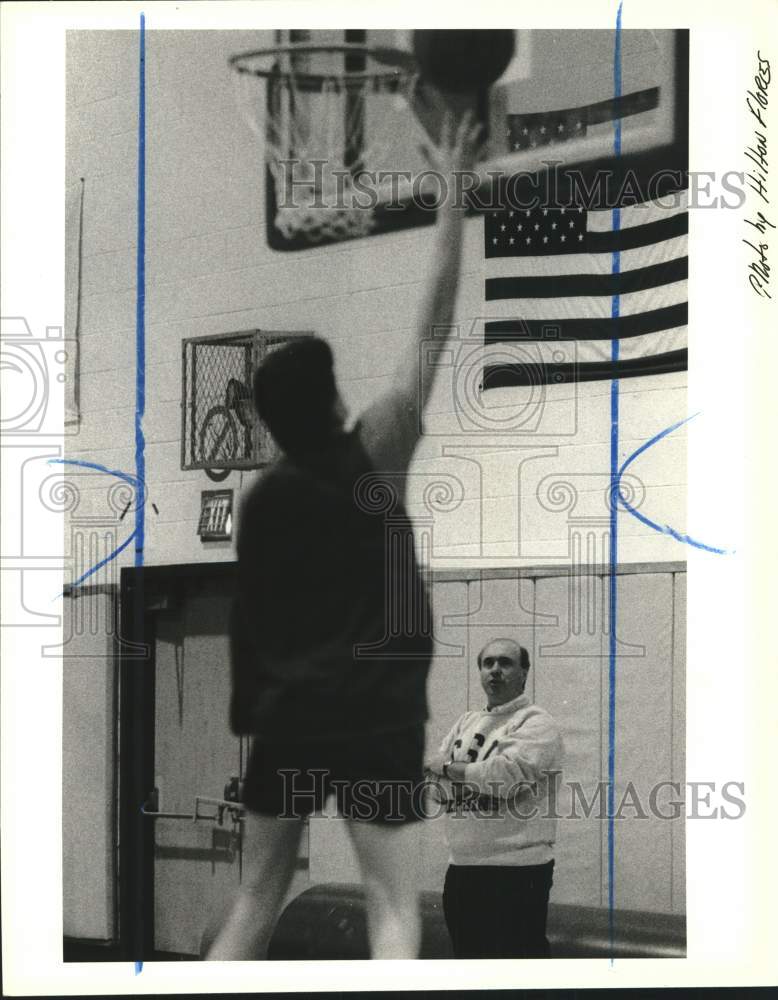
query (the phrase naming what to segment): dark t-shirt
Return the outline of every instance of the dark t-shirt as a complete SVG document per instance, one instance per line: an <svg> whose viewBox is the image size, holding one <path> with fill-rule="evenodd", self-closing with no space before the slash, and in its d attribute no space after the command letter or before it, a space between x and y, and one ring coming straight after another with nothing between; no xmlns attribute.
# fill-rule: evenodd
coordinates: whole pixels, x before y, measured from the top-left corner
<svg viewBox="0 0 778 1000"><path fill-rule="evenodd" d="M253 733L261 739L310 739L405 727L427 719L426 680L432 649L432 624L426 589L415 557L412 526L401 501L404 482L375 472L355 430L301 465L282 458L264 473L250 491L242 508L238 536L238 596L234 606L231 631L233 685L230 722L235 733Z"/></svg>

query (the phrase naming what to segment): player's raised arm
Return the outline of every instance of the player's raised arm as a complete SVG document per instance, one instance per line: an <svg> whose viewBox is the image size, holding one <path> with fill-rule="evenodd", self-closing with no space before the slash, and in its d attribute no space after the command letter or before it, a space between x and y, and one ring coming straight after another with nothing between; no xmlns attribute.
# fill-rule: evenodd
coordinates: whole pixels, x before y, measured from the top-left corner
<svg viewBox="0 0 778 1000"><path fill-rule="evenodd" d="M461 197L461 182L456 175L472 169L480 126L474 126L472 117L468 112L454 132L453 116L447 116L444 122L440 144L437 148L426 147L422 150L430 166L442 179L441 190L446 196L438 211L438 217L429 263L429 277L413 335L406 349L401 352L391 389L368 408L361 416L363 442L376 468L382 471L402 471L407 467L422 431L422 411L431 390L435 371L434 366L422 363L423 344L439 329L449 327L452 321L459 279L463 223L465 210Z"/></svg>

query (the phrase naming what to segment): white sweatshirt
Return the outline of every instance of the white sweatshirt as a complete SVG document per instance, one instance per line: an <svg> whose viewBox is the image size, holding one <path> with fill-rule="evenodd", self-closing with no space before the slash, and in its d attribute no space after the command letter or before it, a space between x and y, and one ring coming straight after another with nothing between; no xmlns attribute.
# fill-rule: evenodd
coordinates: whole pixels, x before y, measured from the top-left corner
<svg viewBox="0 0 778 1000"><path fill-rule="evenodd" d="M558 773L562 763L563 745L558 728L549 714L531 703L525 694L506 704L464 713L441 744L440 751L454 761L467 762L464 784L455 784L441 778L439 788L447 802L446 831L451 863L457 865L535 865L552 860L556 831L554 796L549 799L549 786L559 781Z"/></svg>

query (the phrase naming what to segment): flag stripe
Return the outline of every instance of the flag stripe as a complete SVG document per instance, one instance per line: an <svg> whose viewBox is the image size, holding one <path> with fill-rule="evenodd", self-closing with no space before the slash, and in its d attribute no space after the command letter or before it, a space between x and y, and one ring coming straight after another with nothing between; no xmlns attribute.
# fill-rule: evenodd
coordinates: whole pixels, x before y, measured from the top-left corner
<svg viewBox="0 0 778 1000"><path fill-rule="evenodd" d="M520 301L505 299L494 301L489 307L489 321L510 320L520 322L524 320L549 321L583 319L604 319L612 316L612 297L605 295L572 298L527 298ZM631 316L641 312L683 304L687 301L687 284L685 279L677 282L634 292L620 294L620 315Z"/></svg>
<svg viewBox="0 0 778 1000"><path fill-rule="evenodd" d="M606 254L596 255L585 253L577 253L572 255L530 257L496 257L489 260L486 272L488 280L501 277L553 277L557 275L594 274L612 275L612 257ZM680 236L657 244L624 251L620 254L621 266L625 271L651 266L673 258L685 257L687 253L687 237Z"/></svg>
<svg viewBox="0 0 778 1000"><path fill-rule="evenodd" d="M545 341L511 341L485 346L480 359L481 367L487 367L502 364L512 365L547 366L562 363L589 363L611 359L611 342L603 339L568 341L552 338ZM666 353L687 347L687 326L681 326L637 336L620 341L619 358L624 360L635 359L651 353Z"/></svg>
<svg viewBox="0 0 778 1000"><path fill-rule="evenodd" d="M585 109L588 123L593 124L608 122L658 108L660 88L656 87L634 92L590 105Z"/></svg>
<svg viewBox="0 0 778 1000"><path fill-rule="evenodd" d="M668 218L611 232L589 232L586 237L586 249L592 253L622 251L658 242L687 234L688 230L688 213L685 212Z"/></svg>
<svg viewBox="0 0 778 1000"><path fill-rule="evenodd" d="M669 197L626 206L620 208L620 229L628 228L672 217L687 211L687 191L674 192L673 202L669 202ZM587 228L589 232L603 232L613 230L613 213L611 208L605 209L590 209L588 213Z"/></svg>
<svg viewBox="0 0 778 1000"><path fill-rule="evenodd" d="M526 367L533 370L549 367L554 369L561 364L587 364L598 363L612 359L611 341L599 340L565 341L551 339L544 342L516 341L485 346L478 357L472 356L468 359L468 364L484 368L503 366ZM636 360L651 354L664 354L687 348L687 327L683 326L619 341L619 360ZM539 374L536 379L539 383L542 379Z"/></svg>
<svg viewBox="0 0 778 1000"><path fill-rule="evenodd" d="M625 271L615 275L610 272L563 275L519 277L493 277L485 279L485 300L548 298L627 294L633 292L685 280L688 276L688 258L683 257ZM591 263L591 256L585 255L586 262ZM523 308L523 302L518 304L517 312Z"/></svg>
<svg viewBox="0 0 778 1000"><path fill-rule="evenodd" d="M572 213L567 229L560 226L559 235L539 234L540 221L531 225L528 232L519 228L525 223L516 223L515 248L507 250L502 247L502 238L492 235L491 225L484 226L485 255L487 259L506 256L513 257L519 255L520 250L524 256L537 256L588 253L607 253L632 249L685 235L688 231L688 212L683 212L676 215L624 229L603 231L582 231L576 224L581 217ZM512 232L509 223L505 232ZM564 234L566 241L561 241Z"/></svg>
<svg viewBox="0 0 778 1000"><path fill-rule="evenodd" d="M591 318L532 320L511 320L489 321L485 323L485 343L492 344L507 341L546 341L550 339L567 340L621 339L686 325L688 321L688 304L684 302L666 307L650 310L634 315L624 315L612 318Z"/></svg>
<svg viewBox="0 0 778 1000"><path fill-rule="evenodd" d="M513 133L524 124L528 129L553 118L562 118L578 121L582 124L594 125L611 122L618 119L632 116L656 109L659 105L660 87L653 87L598 102L580 106L539 112L531 112L519 114L511 114L507 116L507 132Z"/></svg>
<svg viewBox="0 0 778 1000"><path fill-rule="evenodd" d="M489 366L484 369L483 389L529 386L540 384L556 384L655 375L686 370L688 365L687 348L660 354L654 354L636 359L583 363L572 363L540 366L532 370L523 365L505 365Z"/></svg>
<svg viewBox="0 0 778 1000"><path fill-rule="evenodd" d="M621 219L619 229L628 228L673 217L688 211L688 199L686 190L678 190L661 198L643 201L625 206L619 208ZM587 210L586 229L592 232L605 232L613 230L613 211L611 206L606 208L591 208ZM538 213L531 208L515 208L506 213L493 213L492 218L496 218L508 228ZM566 205L561 204L548 206L544 215L551 215L561 226L571 217L575 220L580 213L577 206ZM595 199L599 195L593 190L590 198Z"/></svg>

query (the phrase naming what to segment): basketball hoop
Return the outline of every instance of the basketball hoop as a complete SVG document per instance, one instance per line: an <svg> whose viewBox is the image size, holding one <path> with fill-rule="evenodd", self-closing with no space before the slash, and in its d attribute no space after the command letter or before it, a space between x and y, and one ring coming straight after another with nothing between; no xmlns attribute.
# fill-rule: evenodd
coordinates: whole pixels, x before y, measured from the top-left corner
<svg viewBox="0 0 778 1000"><path fill-rule="evenodd" d="M252 130L265 144L266 161L275 182L277 207L275 225L287 241L301 237L310 243L366 236L374 229L376 205L387 200L373 166L390 163L387 154L396 138L398 104L405 107L419 80L413 56L403 50L354 43L337 45L285 45L237 54L229 59L235 74L238 102ZM399 189L396 177L392 197L400 200L411 195L411 182ZM412 114L406 115L409 128L418 130L420 142L425 134Z"/></svg>

